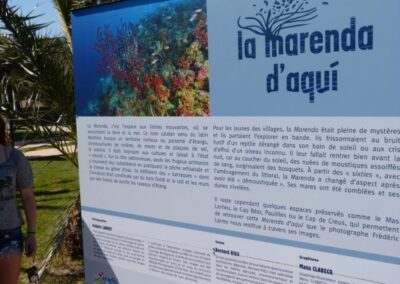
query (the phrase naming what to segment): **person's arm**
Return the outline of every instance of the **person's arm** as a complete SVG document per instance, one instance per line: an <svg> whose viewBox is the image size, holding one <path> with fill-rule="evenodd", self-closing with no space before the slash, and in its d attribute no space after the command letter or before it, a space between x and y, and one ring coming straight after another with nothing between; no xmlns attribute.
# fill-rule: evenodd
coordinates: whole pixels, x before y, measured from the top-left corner
<svg viewBox="0 0 400 284"><path fill-rule="evenodd" d="M27 223L27 236L25 240L25 254L28 256L34 256L36 252L36 209L35 199L33 191L31 188L25 188L20 190L22 200Z"/></svg>

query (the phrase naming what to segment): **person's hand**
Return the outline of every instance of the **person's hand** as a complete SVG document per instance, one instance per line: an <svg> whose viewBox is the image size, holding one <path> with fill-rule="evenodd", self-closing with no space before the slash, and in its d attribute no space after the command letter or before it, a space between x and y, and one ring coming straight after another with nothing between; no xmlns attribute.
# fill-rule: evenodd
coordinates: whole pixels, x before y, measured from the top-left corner
<svg viewBox="0 0 400 284"><path fill-rule="evenodd" d="M34 256L36 252L37 247L35 235L33 234L28 234L28 235L25 239L25 255L28 257Z"/></svg>

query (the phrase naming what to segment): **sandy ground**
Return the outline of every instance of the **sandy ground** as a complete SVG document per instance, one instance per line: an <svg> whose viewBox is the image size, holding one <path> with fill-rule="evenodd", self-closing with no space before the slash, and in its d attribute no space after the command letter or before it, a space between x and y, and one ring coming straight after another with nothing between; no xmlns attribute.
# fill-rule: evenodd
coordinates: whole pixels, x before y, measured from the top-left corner
<svg viewBox="0 0 400 284"><path fill-rule="evenodd" d="M28 144L18 148L23 151L25 155L29 158L37 158L51 156L55 156L62 155L62 153L58 150L53 148L49 148L52 147L48 144L44 143L40 143L38 144ZM38 147L45 147L41 149L33 149ZM71 150L73 149L68 149Z"/></svg>

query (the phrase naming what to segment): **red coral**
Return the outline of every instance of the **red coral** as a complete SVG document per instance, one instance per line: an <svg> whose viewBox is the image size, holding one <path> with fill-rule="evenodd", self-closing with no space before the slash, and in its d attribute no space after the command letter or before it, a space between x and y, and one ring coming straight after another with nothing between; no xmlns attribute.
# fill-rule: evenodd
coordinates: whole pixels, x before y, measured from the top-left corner
<svg viewBox="0 0 400 284"><path fill-rule="evenodd" d="M156 90L157 94L158 93L160 92L160 88L163 83L163 78L157 74L153 76L153 83L152 81L155 90Z"/></svg>
<svg viewBox="0 0 400 284"><path fill-rule="evenodd" d="M136 37L135 28L132 24L121 23L121 27L118 31L116 36L114 36L111 30L108 26L104 26L104 32L100 29L97 30L97 40L94 48L100 53L101 57L98 65L103 73L113 75L118 82L125 82L129 84L131 88L140 92L144 92L144 87L139 76L144 72L144 65L141 58Z"/></svg>
<svg viewBox="0 0 400 284"><path fill-rule="evenodd" d="M183 57L179 59L179 67L183 69L189 69L192 64L193 64L193 60L189 58L185 57Z"/></svg>
<svg viewBox="0 0 400 284"><path fill-rule="evenodd" d="M198 72L197 76L197 80L202 81L208 78L208 65L204 65L206 66L201 67L199 71Z"/></svg>
<svg viewBox="0 0 400 284"><path fill-rule="evenodd" d="M98 30L96 48L100 56L99 65L104 75L111 78L110 86L113 91L110 96L104 95L105 107L118 115L175 115L186 116L209 115L210 111L208 88L208 80L209 76L207 48L208 44L208 37L206 17L206 12L197 13L196 21L189 21L190 17L184 17L192 14L192 10L182 6L180 22L182 26L178 29L172 21L160 22L161 18L157 12L154 17L148 17L139 24L122 23L117 27L112 29L107 26ZM155 49L149 49L149 44L156 42L162 43ZM106 101L110 99L114 95L112 105Z"/></svg>
<svg viewBox="0 0 400 284"><path fill-rule="evenodd" d="M196 39L200 44L203 48L207 47L208 43L208 35L207 30L200 28L198 29L196 29L194 33Z"/></svg>
<svg viewBox="0 0 400 284"><path fill-rule="evenodd" d="M170 95L170 90L166 87L163 85L162 85L157 93L160 100L166 102L168 99Z"/></svg>

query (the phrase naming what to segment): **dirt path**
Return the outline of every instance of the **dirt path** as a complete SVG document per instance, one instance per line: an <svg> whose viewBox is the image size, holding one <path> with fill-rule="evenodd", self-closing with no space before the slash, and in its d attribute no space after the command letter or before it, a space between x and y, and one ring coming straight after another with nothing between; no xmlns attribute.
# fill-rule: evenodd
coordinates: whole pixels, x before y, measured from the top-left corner
<svg viewBox="0 0 400 284"><path fill-rule="evenodd" d="M58 150L54 148L53 148L48 144L44 143L41 143L37 144L28 144L18 148L24 152L25 156L29 158L38 158L42 157L55 156L62 155L62 153ZM68 149L71 150L73 149Z"/></svg>

